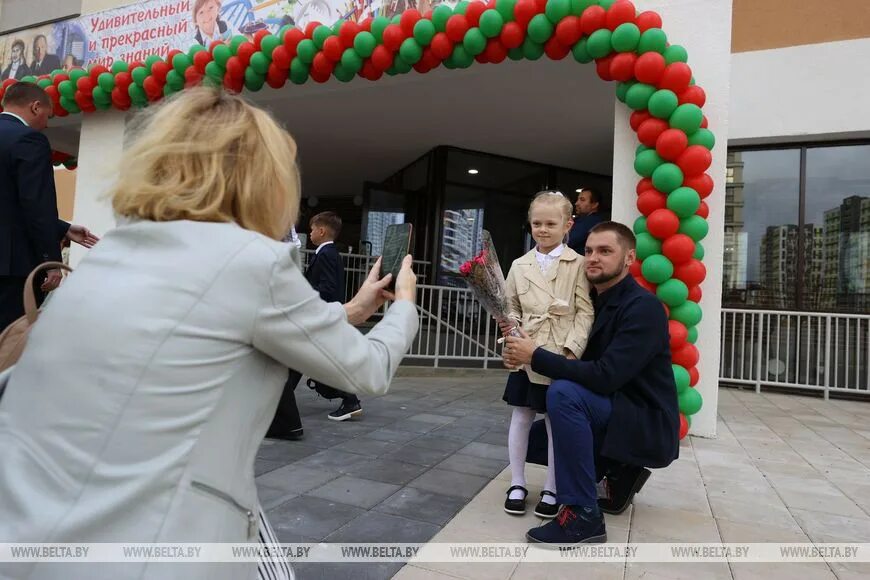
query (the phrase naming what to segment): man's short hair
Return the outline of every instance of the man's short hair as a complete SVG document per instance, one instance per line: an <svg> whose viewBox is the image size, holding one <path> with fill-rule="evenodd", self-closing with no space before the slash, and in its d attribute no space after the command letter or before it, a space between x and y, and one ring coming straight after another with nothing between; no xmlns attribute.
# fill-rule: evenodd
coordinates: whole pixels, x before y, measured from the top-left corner
<svg viewBox="0 0 870 580"><path fill-rule="evenodd" d="M636 238L632 230L623 224L613 221L605 221L597 224L590 229L589 234L608 232L612 232L616 234L620 244L627 250L634 250L636 247Z"/></svg>
<svg viewBox="0 0 870 580"><path fill-rule="evenodd" d="M583 192L589 192L591 202L601 204L602 199L599 193L595 190L588 188L583 188L580 194ZM579 193L578 196L579 198Z"/></svg>
<svg viewBox="0 0 870 580"><path fill-rule="evenodd" d="M340 235L342 227L342 219L338 214L332 211L328 211L315 214L310 221L310 226L322 226L327 228L331 232L332 236L336 238Z"/></svg>
<svg viewBox="0 0 870 580"><path fill-rule="evenodd" d="M40 39L44 40L47 45L47 38L44 34L40 34L36 36L35 36L33 40L33 46L35 47L37 43Z"/></svg>
<svg viewBox="0 0 870 580"><path fill-rule="evenodd" d="M2 105L5 109L8 105L25 107L34 101L38 101L45 106L51 106L51 100L46 91L34 83L18 82L7 87L5 94L3 98Z"/></svg>

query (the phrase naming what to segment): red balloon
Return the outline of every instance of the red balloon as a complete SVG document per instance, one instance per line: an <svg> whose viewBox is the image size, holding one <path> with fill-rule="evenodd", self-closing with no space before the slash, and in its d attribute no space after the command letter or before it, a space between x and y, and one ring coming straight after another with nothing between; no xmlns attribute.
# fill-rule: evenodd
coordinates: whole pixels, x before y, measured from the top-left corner
<svg viewBox="0 0 870 580"><path fill-rule="evenodd" d="M446 59L451 55L453 48L453 44L444 32L437 32L433 38L430 47L434 55L442 61Z"/></svg>
<svg viewBox="0 0 870 580"><path fill-rule="evenodd" d="M273 62L269 65L266 77L266 81L269 86L276 89L283 87L287 80L287 74L286 70L282 70Z"/></svg>
<svg viewBox="0 0 870 580"><path fill-rule="evenodd" d="M565 58L570 51L570 47L560 43L556 37L551 37L545 44L544 49L547 56L552 60L560 60Z"/></svg>
<svg viewBox="0 0 870 580"><path fill-rule="evenodd" d="M703 174L710 166L712 162L712 154L708 149L700 145L690 145L677 158L676 163L680 168L685 176L695 176Z"/></svg>
<svg viewBox="0 0 870 580"><path fill-rule="evenodd" d="M311 65L311 72L317 72L319 76L327 75L331 75L336 64L329 60L323 52L318 52L315 56Z"/></svg>
<svg viewBox="0 0 870 580"><path fill-rule="evenodd" d="M469 24L465 16L460 14L454 14L447 20L445 31L448 37L452 42L457 43L462 42L466 33L469 29ZM385 44L386 42L386 31L385 33Z"/></svg>
<svg viewBox="0 0 870 580"><path fill-rule="evenodd" d="M306 38L304 32L296 28L292 28L285 32L283 43L295 58L297 46L302 40ZM249 43L242 43L236 53L240 55L241 47ZM248 56L249 57L256 50L252 50ZM255 48L252 44L251 48Z"/></svg>
<svg viewBox="0 0 870 580"><path fill-rule="evenodd" d="M670 309L665 303L661 303L665 312L666 316L666 318L670 319Z"/></svg>
<svg viewBox="0 0 870 580"><path fill-rule="evenodd" d="M112 103L117 109L124 110L128 109L131 105L131 101L128 94L116 85L116 87L112 90L111 95L111 99Z"/></svg>
<svg viewBox="0 0 870 580"><path fill-rule="evenodd" d="M497 38L491 38L488 42L484 53L488 61L492 63L502 63L507 57L507 51L505 48Z"/></svg>
<svg viewBox="0 0 870 580"><path fill-rule="evenodd" d="M685 63L681 62L674 62L666 67L659 82L658 87L661 89L668 89L678 94L685 90L689 86L692 76L691 68Z"/></svg>
<svg viewBox="0 0 870 580"><path fill-rule="evenodd" d="M339 38L344 48L349 48L353 47L354 40L356 36L361 30L359 25L352 21L346 21L339 27Z"/></svg>
<svg viewBox="0 0 870 580"><path fill-rule="evenodd" d="M370 60L366 60L359 74L364 78L368 80L375 81L379 80L383 75L383 71L377 69Z"/></svg>
<svg viewBox="0 0 870 580"><path fill-rule="evenodd" d="M635 278L636 282L642 287L655 295L657 289L657 285L650 283L646 279L642 278Z"/></svg>
<svg viewBox="0 0 870 580"><path fill-rule="evenodd" d="M546 8L547 0L535 0L536 8L538 13L544 13Z"/></svg>
<svg viewBox="0 0 870 580"><path fill-rule="evenodd" d="M668 320L670 347L672 351L680 348L687 342L688 336L688 331L684 324L678 321L672 320Z"/></svg>
<svg viewBox="0 0 870 580"><path fill-rule="evenodd" d="M480 17L487 8L485 3L481 2L471 2L466 6L465 16L470 26L477 27L479 24Z"/></svg>
<svg viewBox="0 0 870 580"><path fill-rule="evenodd" d="M666 63L664 57L656 52L652 51L643 54L637 58L635 66L635 76L639 82L654 85L658 83L666 67Z"/></svg>
<svg viewBox="0 0 870 580"><path fill-rule="evenodd" d="M418 10L412 8L407 10L406 10L401 14L400 21L400 26L402 30L408 37L413 36L414 25L421 19L421 15Z"/></svg>
<svg viewBox="0 0 870 580"><path fill-rule="evenodd" d="M154 76L157 81L162 84L165 84L166 80L166 76L172 68L167 62L162 61L158 61L153 64L151 70L151 75Z"/></svg>
<svg viewBox="0 0 870 580"><path fill-rule="evenodd" d="M212 57L210 53L204 50L199 50L201 51L195 53L193 59L194 65L200 74L205 74L205 68L208 63L212 61ZM131 66L129 70L132 72L135 68Z"/></svg>
<svg viewBox="0 0 870 580"><path fill-rule="evenodd" d="M632 129L636 132L639 128L642 123L651 117L650 113L645 110L631 112L630 118L630 125Z"/></svg>
<svg viewBox="0 0 870 580"><path fill-rule="evenodd" d="M245 67L237 56L232 56L227 60L226 67L226 72L231 78L238 79L244 79L245 71Z"/></svg>
<svg viewBox="0 0 870 580"><path fill-rule="evenodd" d="M702 116L702 121L700 125L701 128L708 128L709 122L708 124L708 120L706 116Z"/></svg>
<svg viewBox="0 0 870 580"><path fill-rule="evenodd" d="M677 233L680 223L679 219L675 213L668 209L657 209L650 214L647 218L647 229L649 233L660 240L665 240Z"/></svg>
<svg viewBox="0 0 870 580"><path fill-rule="evenodd" d="M696 303L700 303L702 296L702 291L699 285L689 288L688 299Z"/></svg>
<svg viewBox="0 0 870 580"><path fill-rule="evenodd" d="M275 47L272 53L272 63L276 65L277 68L283 71L289 70L292 62L288 49L284 45L280 45Z"/></svg>
<svg viewBox="0 0 870 580"><path fill-rule="evenodd" d="M709 196L712 192L714 188L714 183L711 177L705 173L706 174L692 176L684 178L683 186L694 189L699 195L703 199Z"/></svg>
<svg viewBox="0 0 870 580"><path fill-rule="evenodd" d="M499 37L503 46L508 49L515 48L519 48L523 43L526 38L526 33L522 26L521 26L515 22L505 22L504 27L502 27Z"/></svg>
<svg viewBox="0 0 870 580"><path fill-rule="evenodd" d="M654 145L657 152L662 158L668 161L675 161L686 149L688 145L688 138L684 132L678 129L668 128L659 135Z"/></svg>
<svg viewBox="0 0 870 580"><path fill-rule="evenodd" d="M686 342L683 346L676 350L672 351L672 363L682 366L688 369L695 366L699 359L699 353L697 348L694 344Z"/></svg>
<svg viewBox="0 0 870 580"><path fill-rule="evenodd" d="M322 49L325 56L330 60L334 62L339 62L345 49L339 37L331 36L324 41Z"/></svg>
<svg viewBox="0 0 870 580"><path fill-rule="evenodd" d="M695 242L687 235L678 233L664 240L662 244L662 254L666 257L676 266L687 262L692 259L695 249Z"/></svg>
<svg viewBox="0 0 870 580"><path fill-rule="evenodd" d="M538 13L538 9L535 0L518 0L514 7L514 17L516 22L524 29L526 28L530 20Z"/></svg>
<svg viewBox="0 0 870 580"><path fill-rule="evenodd" d="M629 267L629 273L635 278L642 278L642 260L634 260Z"/></svg>
<svg viewBox="0 0 870 580"><path fill-rule="evenodd" d="M85 76L78 79L76 83L76 86L78 90L87 95L91 94L93 90L94 84L90 77Z"/></svg>
<svg viewBox="0 0 870 580"><path fill-rule="evenodd" d="M45 91L53 101L58 101L60 96L57 87L53 85L49 85L45 87ZM2 97L0 97L0 100L2 100Z"/></svg>
<svg viewBox="0 0 870 580"><path fill-rule="evenodd" d="M185 78L185 87L188 88L199 85L204 75L198 71L196 67L191 66L186 69L184 74Z"/></svg>
<svg viewBox="0 0 870 580"><path fill-rule="evenodd" d="M367 32L371 32L371 28L373 20L372 16L367 18L359 22L360 29Z"/></svg>
<svg viewBox="0 0 870 580"><path fill-rule="evenodd" d="M426 67L430 70L436 68L440 65L442 60L432 51L431 47L427 47L427 48L423 50L423 55L420 62L423 62ZM506 58L506 50L504 54Z"/></svg>
<svg viewBox="0 0 870 580"><path fill-rule="evenodd" d="M262 39L266 36L270 34L269 29L262 29L257 31L254 35L254 43L257 49L260 50L261 46Z"/></svg>
<svg viewBox="0 0 870 580"><path fill-rule="evenodd" d="M688 434L689 426L688 422L684 415L680 412L679 419L680 424L679 427L679 439L682 440Z"/></svg>
<svg viewBox="0 0 870 580"><path fill-rule="evenodd" d="M316 70L312 67L309 74L314 81L318 83L325 83L329 81L331 77L332 71L327 72L320 70Z"/></svg>
<svg viewBox="0 0 870 580"><path fill-rule="evenodd" d="M636 54L629 52L615 54L610 66L610 75L614 80L624 82L634 78L634 71L637 58Z"/></svg>
<svg viewBox="0 0 870 580"><path fill-rule="evenodd" d="M696 367L692 367L688 369L690 379L689 383L691 387L695 387L699 381L700 376L698 371Z"/></svg>
<svg viewBox="0 0 870 580"><path fill-rule="evenodd" d="M252 56L257 50L254 44L250 42L243 42L238 47L235 56L240 60L244 67L247 67ZM298 43L293 43L291 47L285 42L284 46L291 58L291 59L296 56L296 46Z"/></svg>
<svg viewBox="0 0 870 580"><path fill-rule="evenodd" d="M225 44L223 41L219 40L215 40L211 42L207 48L208 52L213 53L216 47Z"/></svg>
<svg viewBox="0 0 870 580"><path fill-rule="evenodd" d="M699 207L695 214L706 219L709 217L709 207L705 201L701 201Z"/></svg>
<svg viewBox="0 0 870 580"><path fill-rule="evenodd" d="M310 39L311 39L316 28L322 25L319 21L310 21L306 26L304 30L305 36Z"/></svg>
<svg viewBox="0 0 870 580"><path fill-rule="evenodd" d="M673 277L682 281L689 287L697 286L703 282L706 277L706 269L702 262L696 259L692 259L681 264L675 265Z"/></svg>
<svg viewBox="0 0 870 580"><path fill-rule="evenodd" d="M662 20L659 14L653 11L646 11L637 15L636 20L636 24L642 33L651 28L662 28Z"/></svg>
<svg viewBox="0 0 870 580"><path fill-rule="evenodd" d="M639 180L636 187L636 192L638 195L645 191L649 189L654 189L654 186L652 182L651 178L646 177Z"/></svg>
<svg viewBox="0 0 870 580"><path fill-rule="evenodd" d="M660 135L667 130L669 126L666 120L651 117L642 123L639 127L637 131L638 140L644 145L648 147L656 147L657 141Z"/></svg>
<svg viewBox="0 0 870 580"><path fill-rule="evenodd" d="M102 65L93 65L89 70L89 75L94 83L95 85L97 82L97 80L100 74L107 72L110 72L108 68ZM41 75L37 78L42 78L46 77L46 75Z"/></svg>
<svg viewBox="0 0 870 580"><path fill-rule="evenodd" d="M383 45L377 45L375 48L370 58L372 64L375 69L382 72L386 71L392 66L394 59L393 53L392 53Z"/></svg>
<svg viewBox="0 0 870 580"><path fill-rule="evenodd" d="M588 36L595 31L605 27L607 12L604 8L598 5L594 5L586 8L581 15L581 26L583 34Z"/></svg>
<svg viewBox="0 0 870 580"><path fill-rule="evenodd" d="M644 191L637 197L636 204L637 208L643 216L648 216L657 210L666 208L667 196L664 194L654 189L651 189Z"/></svg>
<svg viewBox="0 0 870 580"><path fill-rule="evenodd" d="M610 64L616 54L612 54L608 56L597 60L596 61L596 71L598 75L602 80L607 81L612 81L613 79L610 75Z"/></svg>
<svg viewBox="0 0 870 580"><path fill-rule="evenodd" d="M485 53L486 52L481 52L481 53L473 57L476 61L480 63L485 64L489 63L489 61Z"/></svg>
<svg viewBox="0 0 870 580"><path fill-rule="evenodd" d="M555 31L555 36L562 45L573 47L579 41L582 36L582 31L579 16L569 15L561 20L556 26Z"/></svg>
<svg viewBox="0 0 870 580"><path fill-rule="evenodd" d="M428 66L421 56L421 60L416 63L412 65L412 68L420 74L424 74L430 71L432 67ZM478 57L480 56L482 55L478 55Z"/></svg>
<svg viewBox="0 0 870 580"><path fill-rule="evenodd" d="M143 83L143 88L149 100L155 100L161 96L162 96L163 92L162 86L154 77L149 75L150 76L146 77Z"/></svg>
<svg viewBox="0 0 870 580"><path fill-rule="evenodd" d="M383 33L383 45L389 50L394 53L398 51L402 43L406 38L404 33L398 25L390 24L385 29ZM449 20L448 22L448 31L449 29Z"/></svg>
<svg viewBox="0 0 870 580"><path fill-rule="evenodd" d="M679 104L686 104L688 103L697 105L699 107L703 107L706 102L706 95L704 89L696 85L691 85L677 95Z"/></svg>
<svg viewBox="0 0 870 580"><path fill-rule="evenodd" d="M618 0L607 10L606 17L606 25L609 30L614 30L620 25L625 23L634 22L636 15L636 10L634 4L628 0Z"/></svg>

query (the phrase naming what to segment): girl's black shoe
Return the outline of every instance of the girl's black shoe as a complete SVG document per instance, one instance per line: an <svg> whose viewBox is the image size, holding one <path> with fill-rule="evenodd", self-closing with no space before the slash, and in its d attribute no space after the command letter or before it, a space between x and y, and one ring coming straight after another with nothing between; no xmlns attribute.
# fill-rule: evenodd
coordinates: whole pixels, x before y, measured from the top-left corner
<svg viewBox="0 0 870 580"><path fill-rule="evenodd" d="M504 508L505 512L514 515L524 515L526 510L526 498L528 494L528 490L522 486L516 485L509 488L507 492L508 497L505 501ZM510 494L515 490L521 490L524 495L522 499L510 499Z"/></svg>

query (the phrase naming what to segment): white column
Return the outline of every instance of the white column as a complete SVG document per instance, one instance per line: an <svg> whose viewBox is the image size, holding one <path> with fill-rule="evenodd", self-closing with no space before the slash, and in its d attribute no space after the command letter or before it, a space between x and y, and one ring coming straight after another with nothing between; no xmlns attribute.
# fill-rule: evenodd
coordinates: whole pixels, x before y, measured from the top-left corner
<svg viewBox="0 0 870 580"><path fill-rule="evenodd" d="M83 117L80 137L75 201L72 222L87 227L100 237L115 226L115 219L106 193L116 177L123 147L126 113L118 111L105 111L91 114ZM73 267L83 258L87 250L73 243L71 250L70 262Z"/></svg>
<svg viewBox="0 0 870 580"><path fill-rule="evenodd" d="M634 0L638 11L654 10L662 16L664 30L670 43L684 46L688 52L690 65L697 83L706 91L707 100L703 109L716 140L712 165L709 172L715 183L715 191L705 200L710 209L708 236L703 241L707 278L702 285L703 297L700 304L703 310L703 320L698 324L699 338L697 343L701 356L698 367L701 379L697 387L703 398L703 407L693 418L691 434L714 438L716 433L720 347L721 288L724 228L725 171L727 146L730 81L732 0ZM629 125L630 109L621 103L617 103L615 117L613 183L613 218L630 226L639 215L635 205L635 188L639 177L633 170L634 153L638 143Z"/></svg>

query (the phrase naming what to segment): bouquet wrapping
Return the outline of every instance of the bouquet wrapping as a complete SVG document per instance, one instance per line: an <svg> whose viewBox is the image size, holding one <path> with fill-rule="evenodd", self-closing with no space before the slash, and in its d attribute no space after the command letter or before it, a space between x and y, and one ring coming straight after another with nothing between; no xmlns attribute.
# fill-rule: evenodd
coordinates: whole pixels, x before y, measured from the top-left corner
<svg viewBox="0 0 870 580"><path fill-rule="evenodd" d="M510 334L516 336L520 336L517 330L517 321L512 319L508 315L508 307L506 298L505 279L492 243L491 235L487 230L483 230L481 240L481 250L470 260L462 264L459 269L459 273L465 280L474 297L481 305L499 324L508 323L513 327Z"/></svg>

